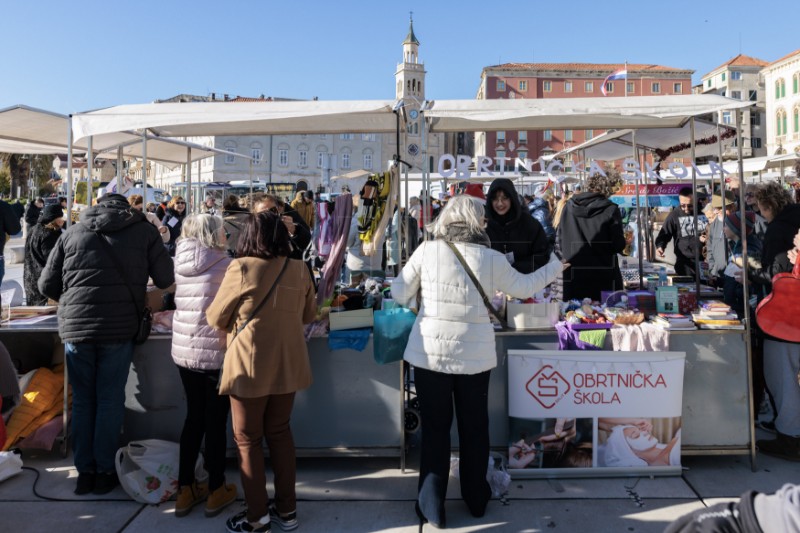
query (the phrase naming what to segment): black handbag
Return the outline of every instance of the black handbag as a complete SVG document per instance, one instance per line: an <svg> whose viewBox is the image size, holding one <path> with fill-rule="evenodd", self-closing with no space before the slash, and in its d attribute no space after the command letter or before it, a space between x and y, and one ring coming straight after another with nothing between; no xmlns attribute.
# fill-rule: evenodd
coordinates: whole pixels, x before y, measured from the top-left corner
<svg viewBox="0 0 800 533"><path fill-rule="evenodd" d="M462 255L457 249L454 244L450 242L446 242L456 257L463 267L476 288L482 299L491 317L493 317L501 327L502 332L509 329L509 328L506 320L500 317L496 309L494 308L479 282Z"/></svg>
<svg viewBox="0 0 800 533"><path fill-rule="evenodd" d="M140 313L133 290L118 258L111 245L107 241L101 233L96 231L95 233L103 244L108 252L127 287L133 303L136 308L138 317L138 325L137 330L132 340L136 345L140 345L146 342L151 332L152 326L152 313L150 308L145 306Z"/></svg>

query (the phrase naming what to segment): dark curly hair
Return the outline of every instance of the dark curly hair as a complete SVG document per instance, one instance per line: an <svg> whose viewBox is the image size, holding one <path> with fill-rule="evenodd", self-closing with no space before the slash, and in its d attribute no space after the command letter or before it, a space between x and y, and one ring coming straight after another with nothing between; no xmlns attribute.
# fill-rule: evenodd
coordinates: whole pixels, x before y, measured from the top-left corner
<svg viewBox="0 0 800 533"><path fill-rule="evenodd" d="M755 192L755 196L756 200L760 206L765 206L772 212L773 216L777 216L787 205L793 202L792 195L787 191L777 182L771 182L762 185L757 188Z"/></svg>
<svg viewBox="0 0 800 533"><path fill-rule="evenodd" d="M292 250L288 230L282 221L279 215L269 211L264 211L251 216L245 225L239 238L235 257L255 257L265 259L271 259L277 257L288 257Z"/></svg>
<svg viewBox="0 0 800 533"><path fill-rule="evenodd" d="M613 195L622 185L621 179L608 175L604 176L601 174L597 173L590 176L587 181L587 191L602 194L607 198Z"/></svg>

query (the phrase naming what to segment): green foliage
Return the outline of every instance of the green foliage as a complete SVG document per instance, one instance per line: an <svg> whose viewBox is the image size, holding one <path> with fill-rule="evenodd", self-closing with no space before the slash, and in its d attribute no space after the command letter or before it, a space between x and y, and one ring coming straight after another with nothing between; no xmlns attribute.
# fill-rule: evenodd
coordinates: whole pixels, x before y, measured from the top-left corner
<svg viewBox="0 0 800 533"><path fill-rule="evenodd" d="M76 184L76 187L74 199L75 203L79 204L88 205L87 198L87 184L84 180ZM100 181L93 181L92 188L93 186L92 192L94 197L96 197L96 193L100 185Z"/></svg>
<svg viewBox="0 0 800 533"><path fill-rule="evenodd" d="M5 168L0 168L0 194L4 195L8 195L10 191L10 174L7 168L3 167Z"/></svg>

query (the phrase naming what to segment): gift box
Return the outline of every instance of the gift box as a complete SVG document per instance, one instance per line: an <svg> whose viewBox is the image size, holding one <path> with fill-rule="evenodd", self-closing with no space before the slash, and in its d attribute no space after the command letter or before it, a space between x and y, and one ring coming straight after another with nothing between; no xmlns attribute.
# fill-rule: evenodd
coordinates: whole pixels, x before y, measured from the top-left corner
<svg viewBox="0 0 800 533"><path fill-rule="evenodd" d="M332 331L371 327L373 326L373 312L372 308L345 311L331 311L329 318L330 330Z"/></svg>
<svg viewBox="0 0 800 533"><path fill-rule="evenodd" d="M558 321L560 316L560 303L513 303L509 302L507 305L507 321L510 328L520 330L544 328L553 328Z"/></svg>

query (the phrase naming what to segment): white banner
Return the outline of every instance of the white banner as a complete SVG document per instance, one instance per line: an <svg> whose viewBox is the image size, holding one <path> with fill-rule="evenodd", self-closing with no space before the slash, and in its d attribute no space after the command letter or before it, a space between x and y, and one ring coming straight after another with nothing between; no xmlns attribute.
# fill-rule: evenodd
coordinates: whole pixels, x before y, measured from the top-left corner
<svg viewBox="0 0 800 533"><path fill-rule="evenodd" d="M604 475L630 475L631 471L678 475L680 471L682 398L685 352L549 351L545 350L508 350L509 431L509 467L518 476L551 475L569 468L570 476L602 467Z"/></svg>
<svg viewBox="0 0 800 533"><path fill-rule="evenodd" d="M508 366L509 416L523 418L548 418L561 417L580 418L604 416L621 416L673 417L681 415L683 375L685 354L681 352L646 352L509 350Z"/></svg>

